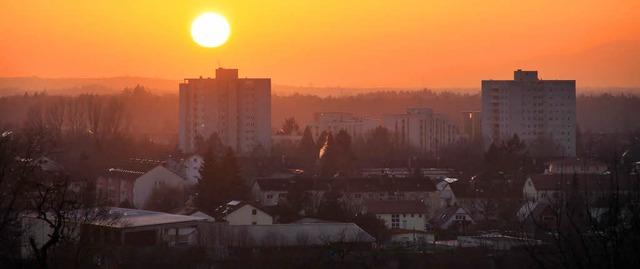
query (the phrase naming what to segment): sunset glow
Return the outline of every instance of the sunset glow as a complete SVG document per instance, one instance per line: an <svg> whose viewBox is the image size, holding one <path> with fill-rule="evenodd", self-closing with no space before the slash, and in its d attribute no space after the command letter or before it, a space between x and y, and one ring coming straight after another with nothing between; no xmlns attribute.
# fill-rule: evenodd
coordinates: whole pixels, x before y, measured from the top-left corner
<svg viewBox="0 0 640 269"><path fill-rule="evenodd" d="M332 0L315 2L278 0L270 1L204 1L192 0L176 2L138 1L110 1L97 5L90 1L9 1L3 4L0 19L0 34L4 42L0 42L0 76L79 77L139 76L179 80L194 75L211 75L217 65L238 67L248 75L265 75L273 78L274 84L298 86L383 87L479 87L478 81L488 78L507 79L516 68L540 70L548 78L573 78L580 81L579 86L640 86L640 9L640 1L556 1L546 0L530 2L498 0L489 2L479 1L342 1ZM233 38L214 50L204 48L193 42L190 29L194 19L205 12L213 12L224 16L233 27Z"/></svg>

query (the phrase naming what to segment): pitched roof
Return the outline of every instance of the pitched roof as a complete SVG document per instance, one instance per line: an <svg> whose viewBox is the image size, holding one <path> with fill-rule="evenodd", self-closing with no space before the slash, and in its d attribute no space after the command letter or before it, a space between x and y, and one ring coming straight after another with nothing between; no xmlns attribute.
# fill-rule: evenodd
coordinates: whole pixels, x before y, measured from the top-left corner
<svg viewBox="0 0 640 269"><path fill-rule="evenodd" d="M448 207L441 210L433 215L431 219L429 221L435 226L440 226L445 223L455 215L459 210L463 210L467 215L471 216L463 207L459 206L451 206L453 207Z"/></svg>
<svg viewBox="0 0 640 269"><path fill-rule="evenodd" d="M570 190L576 188L582 190L613 190L617 189L626 190L638 190L639 184L638 180L632 176L628 175L598 174L562 175L564 174L543 174L541 175L535 175L530 177L532 183L536 190Z"/></svg>
<svg viewBox="0 0 640 269"><path fill-rule="evenodd" d="M253 184L257 184L261 191L276 191L285 192L290 190L295 187L306 190L325 190L329 189L329 182L326 180L313 178L295 177L293 178L260 178L255 180Z"/></svg>
<svg viewBox="0 0 640 269"><path fill-rule="evenodd" d="M367 212L375 214L409 214L413 213L424 214L428 212L428 210L425 204L419 201L409 200L388 200L384 201L376 200L366 200L363 204Z"/></svg>
<svg viewBox="0 0 640 269"><path fill-rule="evenodd" d="M262 209L258 206L250 202L246 201L233 200L231 201L230 201L224 205L217 208L214 213L217 216L226 216L230 214L247 205L252 206L252 207L261 211L268 215L271 215Z"/></svg>
<svg viewBox="0 0 640 269"><path fill-rule="evenodd" d="M590 166L606 166L607 164L602 162L590 159L579 158L575 157L570 157L572 158L564 158L551 161L546 164L551 165L555 165L576 166L583 166L581 165Z"/></svg>
<svg viewBox="0 0 640 269"><path fill-rule="evenodd" d="M395 191L401 191L405 192L409 191L424 192L429 192L436 191L435 185L428 178L402 178L380 177L375 177L371 178L353 178L345 179L345 181L340 184L342 189L353 191L370 192L375 192L384 191L388 192Z"/></svg>
<svg viewBox="0 0 640 269"><path fill-rule="evenodd" d="M110 207L108 213L108 214L120 217L113 223L109 223L105 226L111 226L117 228L131 228L148 226L170 224L174 224L188 222L194 222L207 221L207 218L194 216L189 216L170 214L161 212L133 209ZM96 223L96 225L104 226L106 224Z"/></svg>
<svg viewBox="0 0 640 269"><path fill-rule="evenodd" d="M245 237L243 238L234 238L237 240L231 240L232 245L238 247L271 247L294 246L321 246L329 243L348 242L372 243L376 240L354 223L294 223L290 224L260 225L245 225L229 226L230 232L229 234L233 237Z"/></svg>

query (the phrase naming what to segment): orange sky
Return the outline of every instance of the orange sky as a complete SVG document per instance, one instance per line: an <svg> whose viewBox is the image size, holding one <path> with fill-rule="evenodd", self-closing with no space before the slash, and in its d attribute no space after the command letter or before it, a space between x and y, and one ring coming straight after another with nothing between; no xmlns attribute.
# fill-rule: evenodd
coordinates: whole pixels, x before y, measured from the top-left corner
<svg viewBox="0 0 640 269"><path fill-rule="evenodd" d="M577 79L579 86L640 86L640 1L546 1L391 1L361 0L285 1L281 0L161 1L65 1L3 1L0 5L0 76L77 77L140 76L173 79L211 75L217 66L239 68L241 77L272 77L273 84L308 86L377 87L479 87L481 79L510 79L515 68L538 69L541 77L548 79ZM202 48L193 42L190 35L190 23L200 14L208 11L217 12L229 20L232 30L230 40L220 48Z"/></svg>

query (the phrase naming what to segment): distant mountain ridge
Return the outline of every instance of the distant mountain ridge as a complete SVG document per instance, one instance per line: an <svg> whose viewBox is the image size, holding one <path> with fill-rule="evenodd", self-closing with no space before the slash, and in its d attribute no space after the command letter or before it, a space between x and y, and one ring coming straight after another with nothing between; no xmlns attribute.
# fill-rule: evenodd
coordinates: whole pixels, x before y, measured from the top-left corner
<svg viewBox="0 0 640 269"><path fill-rule="evenodd" d="M49 94L73 95L87 92L103 94L111 94L121 92L125 87L132 88L137 85L141 85L157 94L176 93L180 81L164 79L137 77L121 77L99 78L51 78L29 77L13 77L11 78L0 78L0 96L5 96L19 94L26 92L41 92L45 91Z"/></svg>

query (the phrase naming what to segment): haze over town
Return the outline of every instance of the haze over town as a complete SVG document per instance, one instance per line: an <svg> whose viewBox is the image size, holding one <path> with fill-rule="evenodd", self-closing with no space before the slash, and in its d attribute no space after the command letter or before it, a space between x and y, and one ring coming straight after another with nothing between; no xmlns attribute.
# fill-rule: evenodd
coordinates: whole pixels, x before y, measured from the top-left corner
<svg viewBox="0 0 640 269"><path fill-rule="evenodd" d="M0 265L11 268L635 268L640 265L640 119L640 1L399 1L210 1L190 0L172 3L145 0L96 2L68 0L0 3L0 113Z"/></svg>

